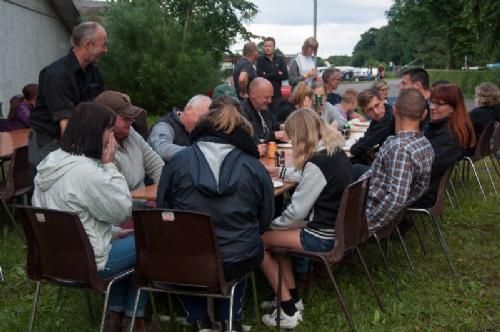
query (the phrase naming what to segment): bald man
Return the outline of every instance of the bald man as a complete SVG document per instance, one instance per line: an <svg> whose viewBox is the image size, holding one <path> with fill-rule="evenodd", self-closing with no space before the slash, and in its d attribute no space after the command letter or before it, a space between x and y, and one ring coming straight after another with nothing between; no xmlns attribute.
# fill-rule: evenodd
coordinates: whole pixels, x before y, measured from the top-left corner
<svg viewBox="0 0 500 332"><path fill-rule="evenodd" d="M246 119L250 121L254 130L254 138L258 143L262 140L268 141L275 139L274 134L274 130L279 130L279 125L276 121L275 117L268 109L268 105L271 103L274 92L271 82L264 78L258 77L252 81L249 87L249 98L241 103L242 107L241 112Z"/></svg>

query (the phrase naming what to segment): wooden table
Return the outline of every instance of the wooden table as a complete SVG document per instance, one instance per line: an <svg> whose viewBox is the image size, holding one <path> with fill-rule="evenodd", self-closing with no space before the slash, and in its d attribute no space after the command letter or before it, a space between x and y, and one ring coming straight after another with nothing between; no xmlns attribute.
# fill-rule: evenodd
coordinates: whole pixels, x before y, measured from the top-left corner
<svg viewBox="0 0 500 332"><path fill-rule="evenodd" d="M0 132L0 158L8 157L12 154L14 150L20 147L26 146L28 143L28 138L30 130L29 127L25 129L21 129L15 130L8 132Z"/></svg>

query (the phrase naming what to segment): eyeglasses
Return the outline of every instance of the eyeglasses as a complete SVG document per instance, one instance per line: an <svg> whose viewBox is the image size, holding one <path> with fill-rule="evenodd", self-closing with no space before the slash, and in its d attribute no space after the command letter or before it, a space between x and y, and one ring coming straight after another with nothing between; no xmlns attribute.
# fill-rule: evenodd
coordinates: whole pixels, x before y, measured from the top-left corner
<svg viewBox="0 0 500 332"><path fill-rule="evenodd" d="M445 102L438 102L430 101L429 104L430 107L435 106L435 107L439 107L447 105L449 105Z"/></svg>

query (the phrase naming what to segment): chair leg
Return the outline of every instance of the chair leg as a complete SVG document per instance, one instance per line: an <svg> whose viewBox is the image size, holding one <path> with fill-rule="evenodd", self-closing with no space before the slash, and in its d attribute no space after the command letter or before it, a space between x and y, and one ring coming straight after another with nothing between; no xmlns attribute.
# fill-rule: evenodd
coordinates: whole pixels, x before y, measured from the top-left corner
<svg viewBox="0 0 500 332"><path fill-rule="evenodd" d="M459 199L457 193L455 189L455 185L454 184L452 180L451 182L451 178L449 182L449 183L451 187L453 195L455 199L457 204L457 208L460 209L461 207Z"/></svg>
<svg viewBox="0 0 500 332"><path fill-rule="evenodd" d="M103 306L102 315L101 320L100 327L99 331L102 332L104 331L105 320L108 306L109 300L109 296L111 288L116 280L116 279L108 283L105 294L105 298Z"/></svg>
<svg viewBox="0 0 500 332"><path fill-rule="evenodd" d="M491 173L490 170L488 166L485 158L482 159L482 160L486 169L488 176L490 180L490 182L494 191L494 192L496 196L497 192Z"/></svg>
<svg viewBox="0 0 500 332"><path fill-rule="evenodd" d="M396 232L404 250L405 254L411 269L414 277L416 276L416 271L413 264L411 259L406 245L404 239L401 234L398 227L395 227Z"/></svg>
<svg viewBox="0 0 500 332"><path fill-rule="evenodd" d="M382 312L384 311L383 304L381 300L373 282L372 276L367 267L364 259L358 246L355 247L355 248L358 255L362 264L364 270L367 276L373 293L374 293L377 303L379 306Z"/></svg>
<svg viewBox="0 0 500 332"><path fill-rule="evenodd" d="M129 331L132 332L134 331L134 327L135 323L136 315L138 307L139 300L140 298L141 288L139 287L137 291L136 297L134 302L134 306L133 313L131 318L130 329ZM103 332L102 330L101 332Z"/></svg>
<svg viewBox="0 0 500 332"><path fill-rule="evenodd" d="M337 297L340 303L346 317L348 321L350 328L352 331L356 331L352 318L349 311L348 310L345 302L339 287L338 286L330 266L327 260L323 256L322 260L334 287Z"/></svg>
<svg viewBox="0 0 500 332"><path fill-rule="evenodd" d="M233 311L234 299L234 295L235 289L239 282L238 280L231 288L230 294L229 313L228 332L233 332Z"/></svg>
<svg viewBox="0 0 500 332"><path fill-rule="evenodd" d="M464 181L464 174L463 170L464 168L462 166L462 172L460 172L460 169L457 164L455 164L454 169L455 169L455 173L459 180L462 188L463 193L467 192L466 191ZM463 174L460 174L461 173Z"/></svg>
<svg viewBox="0 0 500 332"><path fill-rule="evenodd" d="M491 161L498 176L500 177L500 162L495 158L497 157L495 157L490 154L489 156Z"/></svg>
<svg viewBox="0 0 500 332"><path fill-rule="evenodd" d="M410 213L409 212L410 218L410 219L413 225L417 235L421 249L423 254L426 255L426 250L424 244L423 239L417 226L415 222L412 214Z"/></svg>
<svg viewBox="0 0 500 332"><path fill-rule="evenodd" d="M470 165L472 169L478 184L481 192L485 201L487 199L486 196L485 192L479 178L478 174L474 165L471 159L467 157L464 159L468 161L468 165Z"/></svg>
<svg viewBox="0 0 500 332"><path fill-rule="evenodd" d="M454 209L455 207L450 195L448 190L446 188L445 192L448 199L452 208Z"/></svg>
<svg viewBox="0 0 500 332"><path fill-rule="evenodd" d="M13 215L5 201L0 197L0 201L4 209L5 210L12 225L14 230L21 240L26 243L26 241L23 235L23 234L15 220L14 215Z"/></svg>
<svg viewBox="0 0 500 332"><path fill-rule="evenodd" d="M377 235L375 233L374 236L380 254L382 258L384 263L385 269L395 288L396 295L397 295L400 300L400 295L399 288L395 278L391 270L390 270L388 262L386 256L385 256L379 239Z"/></svg>
<svg viewBox="0 0 500 332"><path fill-rule="evenodd" d="M452 272L455 277L456 274L454 268L452 264L450 255L449 250L443 235L438 224L435 219L433 215L429 213L429 216L439 241L442 247L444 253L449 265Z"/></svg>
<svg viewBox="0 0 500 332"><path fill-rule="evenodd" d="M36 286L35 294L33 302L32 311L30 319L28 332L32 332L34 324L36 312L40 294L41 286L41 282L38 282L37 281Z"/></svg>
<svg viewBox="0 0 500 332"><path fill-rule="evenodd" d="M257 326L261 325L260 324L260 319L261 319L259 306L257 293L257 289L255 276L255 272L252 271L249 276L251 280L252 288L252 293L254 305L254 313Z"/></svg>

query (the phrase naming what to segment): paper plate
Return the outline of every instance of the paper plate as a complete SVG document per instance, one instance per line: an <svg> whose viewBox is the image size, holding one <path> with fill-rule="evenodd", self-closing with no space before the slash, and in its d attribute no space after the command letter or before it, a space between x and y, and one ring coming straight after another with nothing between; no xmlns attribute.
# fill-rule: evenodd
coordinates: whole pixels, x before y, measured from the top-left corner
<svg viewBox="0 0 500 332"><path fill-rule="evenodd" d="M290 143L281 143L276 145L278 146L276 147L281 148L293 148L293 145Z"/></svg>
<svg viewBox="0 0 500 332"><path fill-rule="evenodd" d="M278 188L284 186L283 182L282 181L274 180L273 183L274 188Z"/></svg>
<svg viewBox="0 0 500 332"><path fill-rule="evenodd" d="M354 126L365 127L369 127L370 123L368 122L359 122L352 125Z"/></svg>

